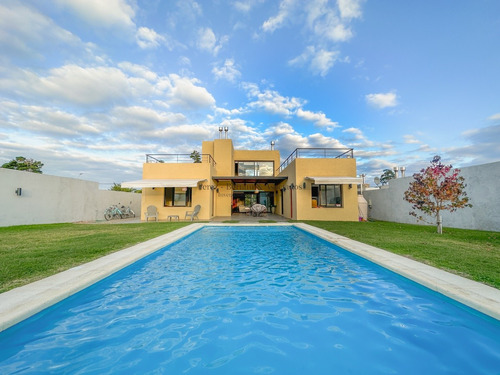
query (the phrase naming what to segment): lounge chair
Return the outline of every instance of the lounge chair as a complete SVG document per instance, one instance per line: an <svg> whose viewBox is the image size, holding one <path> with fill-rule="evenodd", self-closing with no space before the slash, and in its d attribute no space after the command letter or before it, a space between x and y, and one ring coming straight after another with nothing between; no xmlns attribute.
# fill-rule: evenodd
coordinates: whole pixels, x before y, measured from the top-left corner
<svg viewBox="0 0 500 375"><path fill-rule="evenodd" d="M149 221L149 218L154 218L156 222L157 220L158 222L158 212L156 207L152 205L151 205L147 207L147 211L145 213L145 217L146 221Z"/></svg>
<svg viewBox="0 0 500 375"><path fill-rule="evenodd" d="M190 217L192 222L194 219L198 219L198 214L201 209L201 207L200 205L196 205L193 211L187 211L185 215L185 219L188 219L186 218Z"/></svg>
<svg viewBox="0 0 500 375"><path fill-rule="evenodd" d="M239 213L243 213L248 214L250 213L250 208L243 205L240 205L239 207L238 205Z"/></svg>

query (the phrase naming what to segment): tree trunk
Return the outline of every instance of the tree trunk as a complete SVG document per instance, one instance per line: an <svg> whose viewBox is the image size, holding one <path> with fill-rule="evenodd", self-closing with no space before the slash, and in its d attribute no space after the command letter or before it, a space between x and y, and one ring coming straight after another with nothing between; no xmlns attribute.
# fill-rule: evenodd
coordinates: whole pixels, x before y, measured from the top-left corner
<svg viewBox="0 0 500 375"><path fill-rule="evenodd" d="M437 232L438 234L442 234L442 220L440 212L438 210L437 217Z"/></svg>

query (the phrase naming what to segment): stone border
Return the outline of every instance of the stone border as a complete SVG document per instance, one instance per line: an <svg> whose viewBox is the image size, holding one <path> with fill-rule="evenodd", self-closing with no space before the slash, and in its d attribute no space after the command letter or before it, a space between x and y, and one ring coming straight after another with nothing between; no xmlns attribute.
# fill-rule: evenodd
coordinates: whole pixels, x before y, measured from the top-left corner
<svg viewBox="0 0 500 375"><path fill-rule="evenodd" d="M386 268L392 271L462 303L494 318L500 320L500 290L485 285L435 268L390 252L302 223L273 223L257 224L247 223L237 224L211 223L201 223L190 225L95 260L30 284L0 294L0 332L24 320L50 306L57 303L133 263L142 258L206 226L294 226L319 237Z"/></svg>

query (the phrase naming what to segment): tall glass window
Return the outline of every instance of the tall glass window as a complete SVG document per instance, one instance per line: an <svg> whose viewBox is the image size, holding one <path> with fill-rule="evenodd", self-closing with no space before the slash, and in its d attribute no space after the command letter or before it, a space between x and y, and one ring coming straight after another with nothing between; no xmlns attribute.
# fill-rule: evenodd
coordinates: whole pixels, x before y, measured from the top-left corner
<svg viewBox="0 0 500 375"><path fill-rule="evenodd" d="M335 184L333 185L312 185L311 194L312 192L312 207L342 207L342 185Z"/></svg>
<svg viewBox="0 0 500 375"><path fill-rule="evenodd" d="M191 200L192 188L188 187L166 187L164 194L164 206L173 207L191 207Z"/></svg>
<svg viewBox="0 0 500 375"><path fill-rule="evenodd" d="M242 161L235 163L235 175L240 176L274 176L274 162L262 161Z"/></svg>

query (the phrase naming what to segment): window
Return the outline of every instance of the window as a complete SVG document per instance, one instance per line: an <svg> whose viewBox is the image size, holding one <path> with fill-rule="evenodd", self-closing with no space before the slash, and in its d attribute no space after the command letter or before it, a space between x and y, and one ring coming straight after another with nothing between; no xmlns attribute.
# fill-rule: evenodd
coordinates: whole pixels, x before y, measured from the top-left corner
<svg viewBox="0 0 500 375"><path fill-rule="evenodd" d="M274 162L260 161L241 161L235 163L235 176L274 176Z"/></svg>
<svg viewBox="0 0 500 375"><path fill-rule="evenodd" d="M164 206L173 207L171 206L182 207L191 207L191 200L192 188L188 187L166 187L164 193Z"/></svg>
<svg viewBox="0 0 500 375"><path fill-rule="evenodd" d="M312 207L342 207L342 185L334 184L336 185L313 185L311 190L312 194Z"/></svg>

